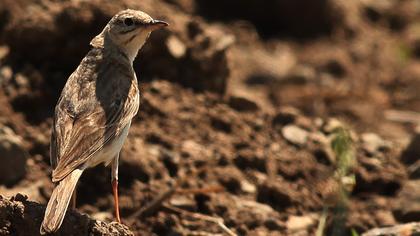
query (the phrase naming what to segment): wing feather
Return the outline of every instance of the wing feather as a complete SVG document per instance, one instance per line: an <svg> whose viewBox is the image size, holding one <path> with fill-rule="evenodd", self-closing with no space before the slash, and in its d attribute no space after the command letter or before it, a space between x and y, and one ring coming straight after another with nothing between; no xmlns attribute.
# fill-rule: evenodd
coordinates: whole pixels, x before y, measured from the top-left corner
<svg viewBox="0 0 420 236"><path fill-rule="evenodd" d="M89 60L85 58L79 67L69 78L64 88L56 107L52 133L51 138L51 163L54 169L52 174L53 182L59 181L68 175L72 171L87 162L89 159L113 140L118 137L126 126L137 113L139 102L137 83L134 73L131 67L114 61L109 62L101 59L103 57L95 57L100 60L95 63L87 63ZM93 64L97 65L94 67L90 66Z"/></svg>

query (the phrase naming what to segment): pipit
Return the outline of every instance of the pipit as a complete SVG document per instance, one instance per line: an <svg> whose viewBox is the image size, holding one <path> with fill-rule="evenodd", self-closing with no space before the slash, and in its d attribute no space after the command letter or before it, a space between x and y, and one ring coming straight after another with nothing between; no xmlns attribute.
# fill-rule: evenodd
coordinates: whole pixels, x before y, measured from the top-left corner
<svg viewBox="0 0 420 236"><path fill-rule="evenodd" d="M120 222L118 202L118 170L119 154L128 133L132 118L136 115L139 107L139 93L137 79L132 64L139 50L144 44L152 31L167 26L166 22L152 19L149 15L143 12L128 9L118 13L110 20L101 33L94 38L90 43L92 47L75 71L71 74L66 83L56 106L51 139L50 152L51 164L53 168L52 181L57 184L48 203L40 231L43 234L57 231L62 223L77 183L84 170L102 163L106 165L111 165L112 186L115 204L115 215L118 222Z"/></svg>

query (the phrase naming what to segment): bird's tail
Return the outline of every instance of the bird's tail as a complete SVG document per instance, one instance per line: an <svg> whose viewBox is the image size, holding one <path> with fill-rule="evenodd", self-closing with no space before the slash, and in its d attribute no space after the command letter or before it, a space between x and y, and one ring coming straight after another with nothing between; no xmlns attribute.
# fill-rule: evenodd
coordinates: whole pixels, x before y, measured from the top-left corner
<svg viewBox="0 0 420 236"><path fill-rule="evenodd" d="M70 173L70 174L60 181L58 185L55 188L48 203L42 224L40 230L41 234L51 233L58 230L62 223L74 190L79 179L84 170L80 169L76 169Z"/></svg>

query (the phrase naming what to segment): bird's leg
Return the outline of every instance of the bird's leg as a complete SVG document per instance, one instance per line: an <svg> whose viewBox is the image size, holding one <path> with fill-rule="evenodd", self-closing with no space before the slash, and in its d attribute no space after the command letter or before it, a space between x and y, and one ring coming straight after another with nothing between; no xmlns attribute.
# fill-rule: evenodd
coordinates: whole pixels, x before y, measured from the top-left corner
<svg viewBox="0 0 420 236"><path fill-rule="evenodd" d="M119 207L118 188L118 171L119 153L114 159L112 162L111 169L112 186L114 201L115 215L117 222L121 223L119 211Z"/></svg>

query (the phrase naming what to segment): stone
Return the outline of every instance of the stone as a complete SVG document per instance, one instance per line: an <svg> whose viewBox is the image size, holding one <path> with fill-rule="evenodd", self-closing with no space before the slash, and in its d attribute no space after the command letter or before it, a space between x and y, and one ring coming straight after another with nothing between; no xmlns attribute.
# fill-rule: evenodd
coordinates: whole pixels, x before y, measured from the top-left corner
<svg viewBox="0 0 420 236"><path fill-rule="evenodd" d="M185 140L181 145L181 155L191 157L193 157L208 156L209 154L206 148L193 140Z"/></svg>
<svg viewBox="0 0 420 236"><path fill-rule="evenodd" d="M286 227L288 232L290 233L300 231L310 229L308 228L316 224L316 220L311 216L307 215L303 216L298 216L290 215L286 223Z"/></svg>
<svg viewBox="0 0 420 236"><path fill-rule="evenodd" d="M28 153L24 149L21 139L9 128L4 126L5 127L0 128L0 166L0 183L8 186L13 185L24 177L26 173L26 161L28 157Z"/></svg>
<svg viewBox="0 0 420 236"><path fill-rule="evenodd" d="M173 57L178 58L185 56L186 50L186 45L177 37L173 35L171 37L170 35L166 41L166 45L169 51Z"/></svg>
<svg viewBox="0 0 420 236"><path fill-rule="evenodd" d="M242 191L246 193L250 193L252 194L256 192L256 186L253 184L246 180L242 180L240 183L240 187Z"/></svg>
<svg viewBox="0 0 420 236"><path fill-rule="evenodd" d="M393 213L397 221L408 223L406 222L418 221L420 218L420 180L412 180L406 182L402 187L400 191L397 195L397 199L393 207Z"/></svg>
<svg viewBox="0 0 420 236"><path fill-rule="evenodd" d="M178 207L183 209L194 210L196 206L196 202L192 199L189 197L181 195L174 195L169 201L169 203L173 206Z"/></svg>
<svg viewBox="0 0 420 236"><path fill-rule="evenodd" d="M110 212L98 212L91 214L91 217L96 220L100 221L104 221L104 222L108 221L112 221L114 217L113 216Z"/></svg>
<svg viewBox="0 0 420 236"><path fill-rule="evenodd" d="M9 51L10 51L8 47L4 46L0 46L0 60L2 60L6 58L9 53Z"/></svg>
<svg viewBox="0 0 420 236"><path fill-rule="evenodd" d="M14 80L16 84L18 87L19 88L28 88L30 86L29 81L29 80L26 76L21 73L17 73L15 76Z"/></svg>
<svg viewBox="0 0 420 236"><path fill-rule="evenodd" d="M339 120L335 118L332 118L327 121L322 129L323 132L327 134L334 132L337 128L344 127L343 123Z"/></svg>
<svg viewBox="0 0 420 236"><path fill-rule="evenodd" d="M368 154L373 155L383 150L389 149L391 145L390 144L390 143L384 140L378 135L374 133L364 133L361 135L362 147Z"/></svg>
<svg viewBox="0 0 420 236"><path fill-rule="evenodd" d="M6 85L10 82L13 76L13 72L10 66L4 66L0 68L0 86L6 86L4 87L8 88Z"/></svg>
<svg viewBox="0 0 420 236"><path fill-rule="evenodd" d="M299 146L303 146L307 142L309 133L305 130L297 126L293 125L286 125L286 126L282 128L281 132L284 138L291 143Z"/></svg>

